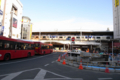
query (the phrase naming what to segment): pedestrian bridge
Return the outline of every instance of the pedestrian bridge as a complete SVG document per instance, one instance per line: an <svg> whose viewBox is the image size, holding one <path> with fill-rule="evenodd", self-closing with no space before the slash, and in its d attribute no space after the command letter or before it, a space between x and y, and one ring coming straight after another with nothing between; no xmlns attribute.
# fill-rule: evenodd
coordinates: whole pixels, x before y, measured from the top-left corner
<svg viewBox="0 0 120 80"><path fill-rule="evenodd" d="M67 44L71 44L71 41L59 40L40 40L40 42L47 43L51 43L64 44L62 45ZM96 42L92 42L84 41L75 41L75 43L71 45L96 45L100 46L100 43ZM34 41L35 41L35 40L34 39Z"/></svg>

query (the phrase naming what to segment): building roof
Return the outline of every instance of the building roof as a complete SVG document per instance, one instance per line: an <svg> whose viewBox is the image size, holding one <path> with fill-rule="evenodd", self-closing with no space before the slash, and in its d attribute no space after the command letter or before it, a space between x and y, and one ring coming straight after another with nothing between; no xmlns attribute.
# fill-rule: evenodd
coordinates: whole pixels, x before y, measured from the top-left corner
<svg viewBox="0 0 120 80"><path fill-rule="evenodd" d="M31 19L30 18L26 16L22 16L22 18L26 18L30 20L31 22Z"/></svg>
<svg viewBox="0 0 120 80"><path fill-rule="evenodd" d="M77 34L81 34L81 32L83 33L82 34L86 35L84 34L96 35L113 35L113 31L45 31L41 31L41 35L42 34L54 34L52 35L57 34L75 34L73 35ZM40 32L32 32L32 34L39 34Z"/></svg>

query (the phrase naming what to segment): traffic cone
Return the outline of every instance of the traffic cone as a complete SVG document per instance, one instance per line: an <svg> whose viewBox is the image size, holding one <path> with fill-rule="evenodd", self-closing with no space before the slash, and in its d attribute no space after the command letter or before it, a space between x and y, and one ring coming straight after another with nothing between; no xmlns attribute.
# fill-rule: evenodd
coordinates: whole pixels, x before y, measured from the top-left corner
<svg viewBox="0 0 120 80"><path fill-rule="evenodd" d="M66 65L65 58L65 56L62 64L65 65Z"/></svg>
<svg viewBox="0 0 120 80"><path fill-rule="evenodd" d="M60 54L57 61L60 62L60 57L61 59Z"/></svg>
<svg viewBox="0 0 120 80"><path fill-rule="evenodd" d="M111 73L109 71L108 64L107 62L106 65L105 73Z"/></svg>
<svg viewBox="0 0 120 80"><path fill-rule="evenodd" d="M81 58L79 69L81 69L82 71L83 68L82 64L82 60Z"/></svg>

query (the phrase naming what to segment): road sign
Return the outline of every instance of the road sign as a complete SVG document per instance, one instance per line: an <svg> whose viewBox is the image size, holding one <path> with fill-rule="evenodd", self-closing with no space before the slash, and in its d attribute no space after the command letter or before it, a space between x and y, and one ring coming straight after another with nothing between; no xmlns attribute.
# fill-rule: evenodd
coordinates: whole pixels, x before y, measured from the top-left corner
<svg viewBox="0 0 120 80"><path fill-rule="evenodd" d="M75 41L75 37L71 37L73 38L70 40Z"/></svg>

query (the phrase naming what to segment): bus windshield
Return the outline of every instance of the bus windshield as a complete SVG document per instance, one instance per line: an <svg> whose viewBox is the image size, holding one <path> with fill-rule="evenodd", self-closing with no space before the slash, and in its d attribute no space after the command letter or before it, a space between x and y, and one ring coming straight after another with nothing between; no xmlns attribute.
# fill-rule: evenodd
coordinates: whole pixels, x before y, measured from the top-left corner
<svg viewBox="0 0 120 80"><path fill-rule="evenodd" d="M38 47L41 46L37 43L36 42L34 46L36 47Z"/></svg>

